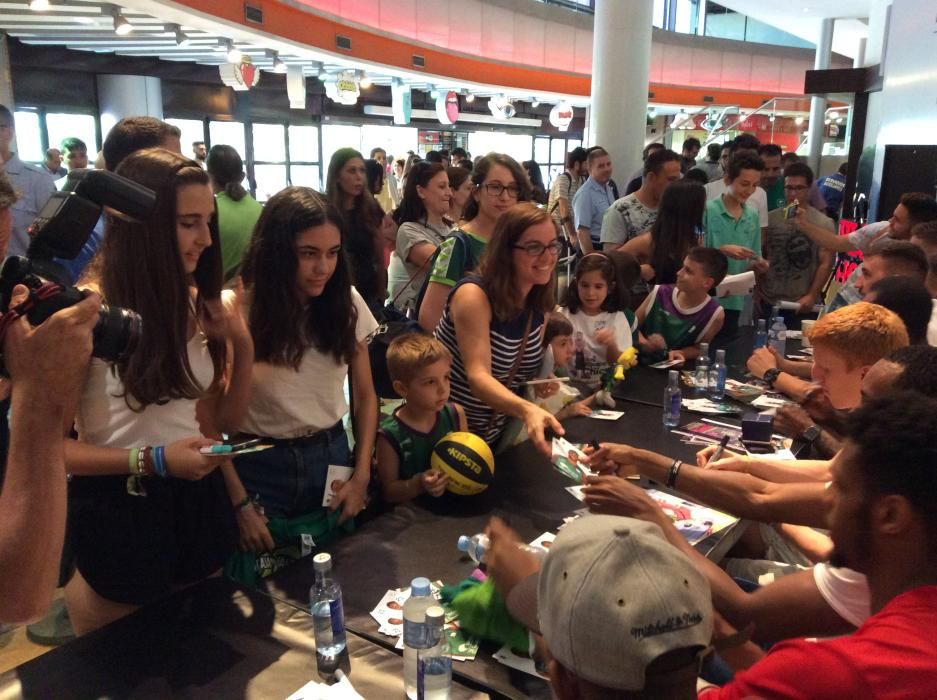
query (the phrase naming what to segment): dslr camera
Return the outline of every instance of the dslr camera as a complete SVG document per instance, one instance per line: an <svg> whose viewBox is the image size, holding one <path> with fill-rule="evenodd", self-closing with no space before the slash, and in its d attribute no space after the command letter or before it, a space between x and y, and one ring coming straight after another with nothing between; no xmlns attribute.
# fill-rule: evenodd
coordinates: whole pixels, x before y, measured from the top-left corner
<svg viewBox="0 0 937 700"><path fill-rule="evenodd" d="M55 259L72 260L78 255L89 238L105 206L135 220L146 220L153 213L156 197L154 191L106 170L70 170L64 188L49 199L29 228L31 241L25 257L10 256L0 271L0 309L8 311L14 286L21 283L33 292L52 282L25 315L32 325L38 325L58 311L80 302L86 294L72 285L69 273ZM112 362L120 360L132 353L142 331L142 318L132 310L102 305L99 318L93 332L93 356Z"/></svg>

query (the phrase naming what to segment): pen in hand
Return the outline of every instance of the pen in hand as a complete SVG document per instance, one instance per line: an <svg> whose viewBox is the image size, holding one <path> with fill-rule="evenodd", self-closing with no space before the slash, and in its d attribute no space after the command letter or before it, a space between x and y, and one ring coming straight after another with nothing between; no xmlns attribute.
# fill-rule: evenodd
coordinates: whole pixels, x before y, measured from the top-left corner
<svg viewBox="0 0 937 700"><path fill-rule="evenodd" d="M713 463L719 459L720 459L729 441L730 437L729 435L724 435L721 439L718 445L708 461L707 460L707 465Z"/></svg>

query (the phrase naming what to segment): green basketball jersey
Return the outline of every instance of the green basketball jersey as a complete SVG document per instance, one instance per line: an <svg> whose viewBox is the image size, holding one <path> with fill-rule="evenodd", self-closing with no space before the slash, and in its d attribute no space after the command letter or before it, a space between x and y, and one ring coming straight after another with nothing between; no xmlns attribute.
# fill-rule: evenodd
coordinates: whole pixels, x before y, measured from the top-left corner
<svg viewBox="0 0 937 700"><path fill-rule="evenodd" d="M435 426L429 433L423 433L415 430L401 421L397 415L399 408L390 416L381 421L380 433L385 437L397 453L400 463L400 479L408 479L429 469L433 448L445 435L459 430L459 422L455 405L450 403L439 412Z"/></svg>

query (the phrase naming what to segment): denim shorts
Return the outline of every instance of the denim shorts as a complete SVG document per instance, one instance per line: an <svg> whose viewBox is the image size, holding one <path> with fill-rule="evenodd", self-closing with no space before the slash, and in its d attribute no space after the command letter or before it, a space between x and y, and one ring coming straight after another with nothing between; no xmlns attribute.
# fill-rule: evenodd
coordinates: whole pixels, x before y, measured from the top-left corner
<svg viewBox="0 0 937 700"><path fill-rule="evenodd" d="M343 431L335 435L325 435L322 439L309 444L293 446L278 446L259 452L244 455L234 459L234 466L249 496L257 496L268 518L292 518L311 513L322 507L328 465L351 466L351 457L347 437Z"/></svg>

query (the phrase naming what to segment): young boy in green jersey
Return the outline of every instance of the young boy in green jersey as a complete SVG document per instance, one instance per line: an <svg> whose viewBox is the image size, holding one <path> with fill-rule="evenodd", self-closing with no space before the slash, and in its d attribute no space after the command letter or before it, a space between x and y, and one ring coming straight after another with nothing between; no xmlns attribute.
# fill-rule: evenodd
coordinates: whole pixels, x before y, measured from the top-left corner
<svg viewBox="0 0 937 700"><path fill-rule="evenodd" d="M451 354L441 343L431 336L413 333L400 336L391 343L386 354L388 370L394 389L406 401L381 423L376 446L377 466L386 502L395 503L411 500L424 493L438 498L446 490L448 476L430 468L432 451L441 438L450 432L467 430L467 422L463 408L449 401Z"/></svg>

